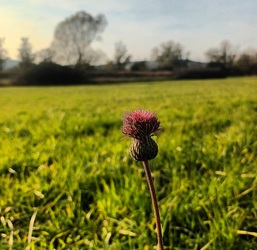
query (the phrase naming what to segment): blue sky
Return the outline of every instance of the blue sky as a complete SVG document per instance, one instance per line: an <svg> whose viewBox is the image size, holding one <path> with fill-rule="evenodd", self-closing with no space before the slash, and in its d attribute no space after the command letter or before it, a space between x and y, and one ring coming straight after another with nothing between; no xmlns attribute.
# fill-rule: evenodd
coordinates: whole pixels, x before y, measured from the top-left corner
<svg viewBox="0 0 257 250"><path fill-rule="evenodd" d="M191 53L189 59L205 61L204 53L210 48L218 47L221 41L228 40L240 51L250 48L257 50L257 0L185 0L181 1L173 0L132 0L128 1L122 0L21 0L0 0L0 14L2 22L0 26L0 37L5 37L5 47L9 53L9 57L13 58L17 57L21 37L29 37L32 44L34 52L49 46L53 38L54 29L58 23L67 17L74 14L79 10L83 10L94 16L98 14L103 14L107 17L108 25L102 35L101 41L95 41L92 46L96 49L101 49L111 60L114 53L114 46L116 42L123 41L132 57L132 59L149 59L153 48L168 40L172 40L183 45L185 50Z"/></svg>

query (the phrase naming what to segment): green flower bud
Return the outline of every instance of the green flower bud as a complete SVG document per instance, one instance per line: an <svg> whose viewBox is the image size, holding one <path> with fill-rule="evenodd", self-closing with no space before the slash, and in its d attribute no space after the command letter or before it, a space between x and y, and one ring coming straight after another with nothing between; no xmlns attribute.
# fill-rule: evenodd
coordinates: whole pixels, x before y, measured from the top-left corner
<svg viewBox="0 0 257 250"><path fill-rule="evenodd" d="M145 161L150 160L156 157L158 153L158 146L156 142L149 136L144 140L133 139L132 144L131 142L130 152L131 156L137 161Z"/></svg>

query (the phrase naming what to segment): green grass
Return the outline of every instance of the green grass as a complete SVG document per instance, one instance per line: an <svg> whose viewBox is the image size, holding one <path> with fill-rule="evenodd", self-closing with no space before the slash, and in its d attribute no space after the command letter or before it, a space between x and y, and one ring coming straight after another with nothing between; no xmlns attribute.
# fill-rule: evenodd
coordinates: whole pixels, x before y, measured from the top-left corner
<svg viewBox="0 0 257 250"><path fill-rule="evenodd" d="M123 113L139 108L156 112L164 131L156 139L159 146L159 155L150 163L160 207L165 249L241 249L257 249L257 236L248 232L257 234L257 78L233 78L218 80L157 82L94 86L54 87L13 87L0 89L0 198L0 249L139 249L148 250L153 249L157 242L152 206L142 164L132 160L129 154L130 139L124 138L120 131Z"/></svg>

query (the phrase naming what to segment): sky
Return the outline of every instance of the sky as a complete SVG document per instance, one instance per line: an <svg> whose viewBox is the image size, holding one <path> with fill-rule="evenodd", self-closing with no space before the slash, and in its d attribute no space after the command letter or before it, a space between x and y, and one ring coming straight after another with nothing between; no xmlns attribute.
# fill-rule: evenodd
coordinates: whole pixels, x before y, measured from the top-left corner
<svg viewBox="0 0 257 250"><path fill-rule="evenodd" d="M1 19L0 32L0 37L5 38L4 46L8 52L8 56L13 59L17 59L20 42L21 37L28 37L33 47L33 52L36 52L49 46L53 40L54 31L58 23L79 11L83 10L94 16L101 14L105 15L108 24L101 36L101 40L93 42L92 47L103 51L110 60L113 59L115 44L120 41L124 43L132 56L132 60L146 60L150 59L152 49L163 43L171 40L182 45L185 52L189 52L189 59L200 61L206 61L205 52L211 48L217 48L223 40L228 40L238 51L243 51L247 49L253 49L257 50L257 0L251 0L162 0L131 0L127 1L123 0L0 0L0 15Z"/></svg>

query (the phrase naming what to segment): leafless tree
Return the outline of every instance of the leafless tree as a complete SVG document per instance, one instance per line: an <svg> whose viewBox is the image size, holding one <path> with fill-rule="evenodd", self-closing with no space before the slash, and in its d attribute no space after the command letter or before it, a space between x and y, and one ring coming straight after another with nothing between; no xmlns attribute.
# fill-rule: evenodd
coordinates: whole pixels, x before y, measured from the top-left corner
<svg viewBox="0 0 257 250"><path fill-rule="evenodd" d="M55 54L53 50L50 48L46 48L41 50L36 53L36 62L39 63L48 63L53 61L54 54Z"/></svg>
<svg viewBox="0 0 257 250"><path fill-rule="evenodd" d="M35 58L34 54L32 52L32 46L29 41L29 38L27 38L23 37L22 39L21 37L21 44L19 49L17 50L19 51L20 65L22 67L26 67L24 68L31 66Z"/></svg>
<svg viewBox="0 0 257 250"><path fill-rule="evenodd" d="M114 62L114 66L115 65L117 69L121 70L122 69L130 62L131 57L132 56L128 54L128 51L126 45L121 41L120 41L115 44Z"/></svg>
<svg viewBox="0 0 257 250"><path fill-rule="evenodd" d="M5 50L3 46L4 40L4 38L0 38L0 71L2 71L4 66L4 63L7 58L7 53L6 48Z"/></svg>
<svg viewBox="0 0 257 250"><path fill-rule="evenodd" d="M94 40L100 38L99 34L103 32L107 24L107 21L104 15L98 15L94 17L84 11L80 11L61 22L57 26L55 30L53 44L52 42L51 48L55 53L54 60L58 63L65 65L72 64L78 67L82 67L86 64L92 63L91 62L93 51L90 46Z"/></svg>
<svg viewBox="0 0 257 250"><path fill-rule="evenodd" d="M257 74L257 52L254 50L250 49L239 55L235 62L236 67L240 70L240 73L245 74Z"/></svg>
<svg viewBox="0 0 257 250"><path fill-rule="evenodd" d="M219 64L228 69L231 68L235 60L236 56L236 49L231 45L229 41L225 40L226 41L222 41L219 47L220 48L213 48L209 49L206 53L206 56L210 63L215 64Z"/></svg>
<svg viewBox="0 0 257 250"><path fill-rule="evenodd" d="M176 43L172 41L168 41L163 43L158 47L153 48L152 53L152 55L153 59L157 61L162 69L174 69L174 68L182 66L184 58L184 54L182 45L178 43Z"/></svg>

